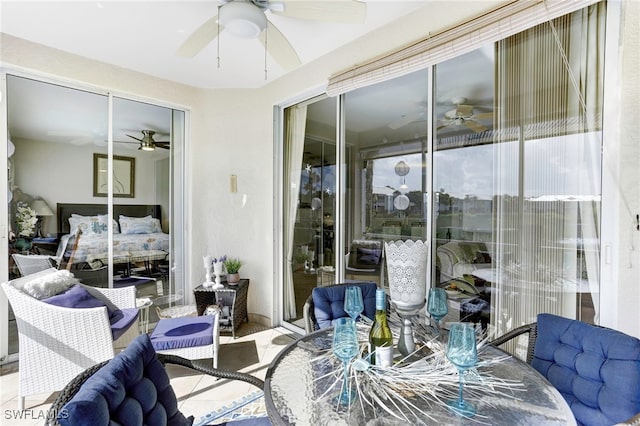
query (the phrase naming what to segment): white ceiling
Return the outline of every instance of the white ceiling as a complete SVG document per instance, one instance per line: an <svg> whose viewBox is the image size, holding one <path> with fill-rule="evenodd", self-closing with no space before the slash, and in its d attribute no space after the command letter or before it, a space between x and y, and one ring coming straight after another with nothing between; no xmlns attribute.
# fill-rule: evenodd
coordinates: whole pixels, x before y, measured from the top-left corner
<svg viewBox="0 0 640 426"><path fill-rule="evenodd" d="M217 69L215 41L194 58L187 59L177 56L176 51L193 31L217 13L217 0L201 1L10 1L0 0L0 32L90 58L166 79L202 88L257 88L283 75L285 71L269 58L267 81L264 77L264 51L259 41L236 38L223 32L220 37L221 66ZM107 137L106 98L61 87L16 79L9 87L9 128L13 138L81 144L103 144ZM366 135L372 140L405 138L425 131L427 89L425 72L384 83L349 94L353 114L348 117L350 130ZM449 7L464 7L467 1L422 0L416 1L368 0L365 24L333 24L301 20L269 14L269 18L291 42L303 63L307 63L361 36L428 4L441 13ZM460 58L439 65L441 79L436 73L436 118L455 107L451 99L462 96L472 105L491 105L493 96L493 61L491 49L479 49ZM133 140L125 135L141 137L140 130L149 129L168 134L170 127L170 110L136 102L122 101L114 110L114 140ZM387 125L417 113L422 120L394 131ZM452 127L444 131L465 131L464 126ZM159 135L155 140L165 140L167 136Z"/></svg>
<svg viewBox="0 0 640 426"><path fill-rule="evenodd" d="M217 65L217 43L213 42L193 58L178 57L176 52L190 34L217 13L218 2L214 0L201 1L1 1L1 13L1 32L44 45L165 79L203 88L257 88L280 77L286 72L268 56L267 79L265 81L264 50L258 39L242 39L223 31L220 36L220 69ZM359 24L325 23L279 16L266 11L268 18L288 39L295 49L303 64L311 61L337 48L425 5L429 1L368 0L365 23Z"/></svg>

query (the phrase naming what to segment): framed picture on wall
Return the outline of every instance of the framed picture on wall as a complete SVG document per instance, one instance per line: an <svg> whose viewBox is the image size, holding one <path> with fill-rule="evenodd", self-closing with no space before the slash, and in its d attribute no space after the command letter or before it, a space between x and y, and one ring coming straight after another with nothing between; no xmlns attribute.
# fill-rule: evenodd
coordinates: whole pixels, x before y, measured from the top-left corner
<svg viewBox="0 0 640 426"><path fill-rule="evenodd" d="M113 156L113 197L134 198L135 192L135 158L131 157L117 156ZM107 155L94 153L93 158L93 195L106 197L108 193L108 181L107 170L108 160Z"/></svg>

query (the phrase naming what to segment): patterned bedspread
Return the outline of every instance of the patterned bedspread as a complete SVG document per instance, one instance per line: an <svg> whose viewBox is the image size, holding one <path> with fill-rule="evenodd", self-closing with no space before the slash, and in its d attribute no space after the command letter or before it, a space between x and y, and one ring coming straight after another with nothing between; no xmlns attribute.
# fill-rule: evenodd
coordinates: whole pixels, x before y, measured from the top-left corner
<svg viewBox="0 0 640 426"><path fill-rule="evenodd" d="M153 260L160 260L165 259L169 251L169 234L161 233L150 233L146 234L113 234L114 263L122 263ZM108 242L106 234L90 234L81 236L73 258L73 263L87 262L92 268L97 269L106 265L106 261L108 257ZM74 242L73 235L64 235L61 240L57 255L59 259L64 252L66 258L70 257Z"/></svg>

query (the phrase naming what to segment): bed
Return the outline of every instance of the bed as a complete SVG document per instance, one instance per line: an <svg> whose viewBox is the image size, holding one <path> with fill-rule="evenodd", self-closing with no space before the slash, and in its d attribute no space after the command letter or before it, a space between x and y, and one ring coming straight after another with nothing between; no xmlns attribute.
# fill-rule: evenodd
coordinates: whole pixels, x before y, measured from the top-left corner
<svg viewBox="0 0 640 426"><path fill-rule="evenodd" d="M168 258L170 241L169 235L161 230L161 209L159 205L113 205L113 262L122 276L130 275L131 267L141 265L145 268L145 275L152 275L152 266ZM75 275L84 271L103 271L108 265L108 231L107 206L103 204L64 204L58 203L57 208L59 247L56 255L60 261L69 264ZM75 234L78 228L82 230L76 244ZM101 274L101 281L106 278L106 274Z"/></svg>

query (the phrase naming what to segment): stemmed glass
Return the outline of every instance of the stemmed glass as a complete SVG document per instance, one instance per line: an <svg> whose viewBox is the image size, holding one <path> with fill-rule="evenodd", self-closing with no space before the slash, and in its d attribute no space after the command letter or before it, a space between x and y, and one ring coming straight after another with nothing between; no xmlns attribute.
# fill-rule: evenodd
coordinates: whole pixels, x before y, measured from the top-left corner
<svg viewBox="0 0 640 426"><path fill-rule="evenodd" d="M345 289L345 293L344 308L345 312L353 319L354 324L359 316L364 310L363 300L361 288L356 286L350 286Z"/></svg>
<svg viewBox="0 0 640 426"><path fill-rule="evenodd" d="M447 295L444 289L440 288L431 288L429 291L429 295L428 299L427 310L431 316L434 320L436 326L436 330L438 334L440 333L439 326L439 322L443 317L447 315L448 311L448 306Z"/></svg>
<svg viewBox="0 0 640 426"><path fill-rule="evenodd" d="M348 405L355 399L349 386L348 377L348 362L359 353L355 324L350 318L343 317L336 320L334 326L333 353L343 362L344 374L342 390L337 398L337 402L342 405Z"/></svg>
<svg viewBox="0 0 640 426"><path fill-rule="evenodd" d="M453 323L449 331L449 337L446 357L458 368L459 380L459 386L458 399L447 402L447 405L457 412L467 417L475 415L476 411L475 407L468 402L463 400L463 376L465 370L474 366L477 361L477 352L475 328L473 324L467 323Z"/></svg>

